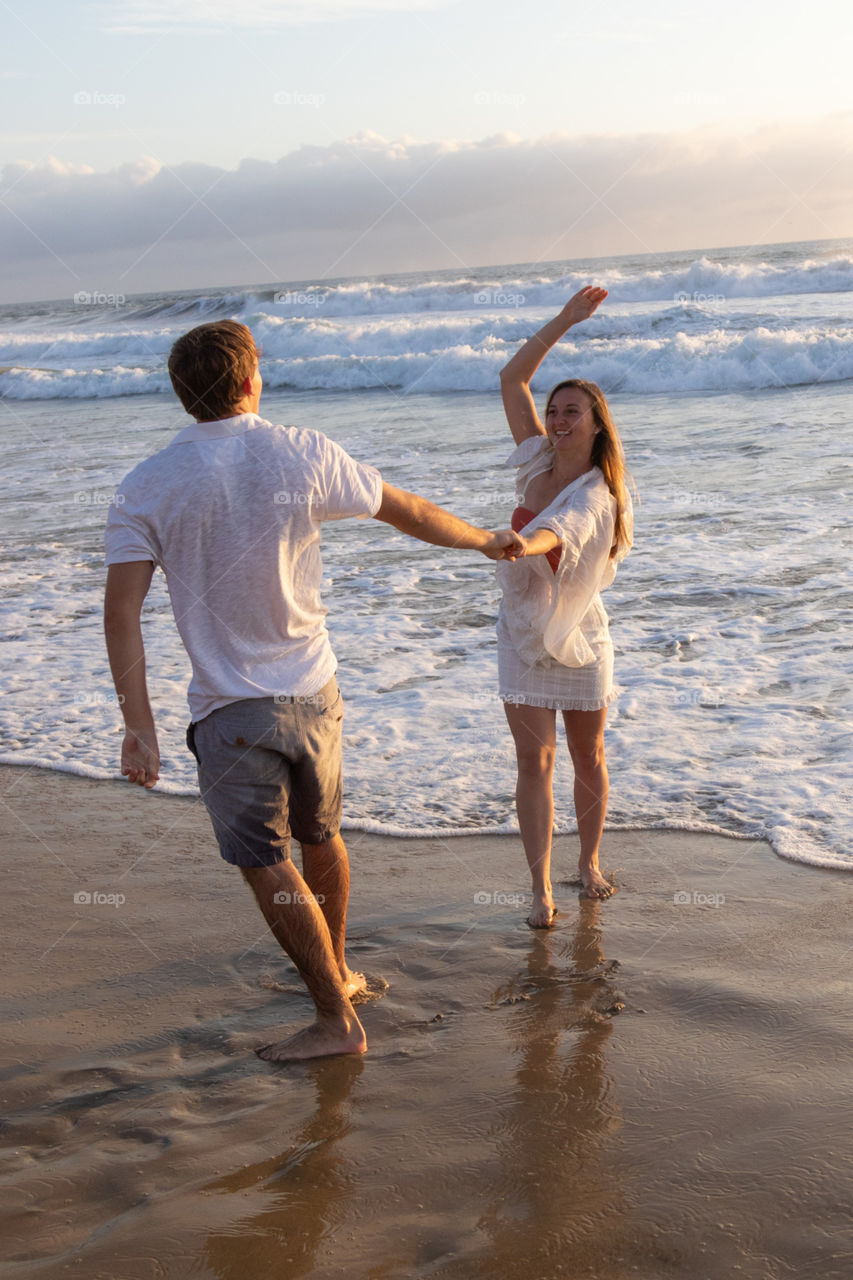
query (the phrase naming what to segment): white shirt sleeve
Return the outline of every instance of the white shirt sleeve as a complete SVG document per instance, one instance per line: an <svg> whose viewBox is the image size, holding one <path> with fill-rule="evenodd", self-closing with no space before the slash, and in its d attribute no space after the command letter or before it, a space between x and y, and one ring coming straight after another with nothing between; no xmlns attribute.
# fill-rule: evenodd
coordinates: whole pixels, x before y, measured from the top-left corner
<svg viewBox="0 0 853 1280"><path fill-rule="evenodd" d="M139 514L133 512L127 503L127 495L119 491L114 496L109 509L105 531L105 565L128 563L140 561L151 561L157 566L160 562L160 555L152 529Z"/></svg>
<svg viewBox="0 0 853 1280"><path fill-rule="evenodd" d="M323 488L325 500L320 517L325 520L333 520L351 517L365 518L374 516L381 505L383 485L382 476L376 468L359 462L328 437L322 435L323 449L321 463Z"/></svg>

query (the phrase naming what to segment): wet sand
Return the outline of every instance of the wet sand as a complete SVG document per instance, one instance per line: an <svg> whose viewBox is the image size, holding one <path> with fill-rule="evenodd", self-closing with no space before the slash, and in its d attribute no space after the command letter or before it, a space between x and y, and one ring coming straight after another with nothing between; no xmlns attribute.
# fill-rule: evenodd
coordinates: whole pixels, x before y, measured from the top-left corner
<svg viewBox="0 0 853 1280"><path fill-rule="evenodd" d="M606 904L583 901L569 879L576 861L573 839L556 842L557 928L535 933L523 924L527 888L519 840L512 837L404 841L352 833L351 962L389 990L361 1010L370 1046L367 1057L275 1066L258 1061L251 1049L310 1018L310 1003L292 967L275 945L238 873L221 863L201 803L40 770L0 769L5 859L2 1261L8 1279L74 1276L92 1280L429 1277L455 1280L840 1278L853 1274L849 1063L853 1052L850 988L852 877L782 862L762 843L670 832L610 833L603 868L614 871L621 891Z"/></svg>

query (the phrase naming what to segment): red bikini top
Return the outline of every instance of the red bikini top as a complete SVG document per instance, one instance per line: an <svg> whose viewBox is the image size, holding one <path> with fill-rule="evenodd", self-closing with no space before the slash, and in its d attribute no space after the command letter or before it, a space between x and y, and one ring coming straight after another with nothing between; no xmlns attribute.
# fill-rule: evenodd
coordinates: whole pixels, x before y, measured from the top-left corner
<svg viewBox="0 0 853 1280"><path fill-rule="evenodd" d="M513 511L511 519L511 527L513 531L519 532L538 514L520 505ZM561 556L561 547L557 547L545 554L546 558L554 574L556 574Z"/></svg>

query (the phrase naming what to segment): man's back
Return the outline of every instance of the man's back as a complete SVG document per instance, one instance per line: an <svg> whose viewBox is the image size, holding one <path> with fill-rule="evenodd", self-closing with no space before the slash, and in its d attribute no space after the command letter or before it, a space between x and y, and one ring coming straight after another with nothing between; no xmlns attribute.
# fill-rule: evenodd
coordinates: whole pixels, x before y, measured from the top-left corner
<svg viewBox="0 0 853 1280"><path fill-rule="evenodd" d="M164 568L176 621L194 668L188 697L194 722L222 705L244 698L318 692L334 674L336 664L329 643L320 596L321 577L320 532L324 520L376 514L383 496L380 473L357 462L320 432L275 426L253 414L243 414L220 421L193 425L181 432L164 450L143 462L127 476L110 511L106 539L108 565L149 558Z"/></svg>

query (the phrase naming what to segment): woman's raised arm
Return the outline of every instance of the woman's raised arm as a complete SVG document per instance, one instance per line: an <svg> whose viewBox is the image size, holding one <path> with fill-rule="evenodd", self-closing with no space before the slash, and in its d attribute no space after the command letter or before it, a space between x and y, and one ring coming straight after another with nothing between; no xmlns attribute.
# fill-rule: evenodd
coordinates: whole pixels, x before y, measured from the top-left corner
<svg viewBox="0 0 853 1280"><path fill-rule="evenodd" d="M503 368L500 375L502 396L506 416L516 444L532 436L547 434L538 416L530 388L530 381L547 353L573 325L587 319L607 296L607 290L589 285L572 297L559 314L528 340Z"/></svg>

